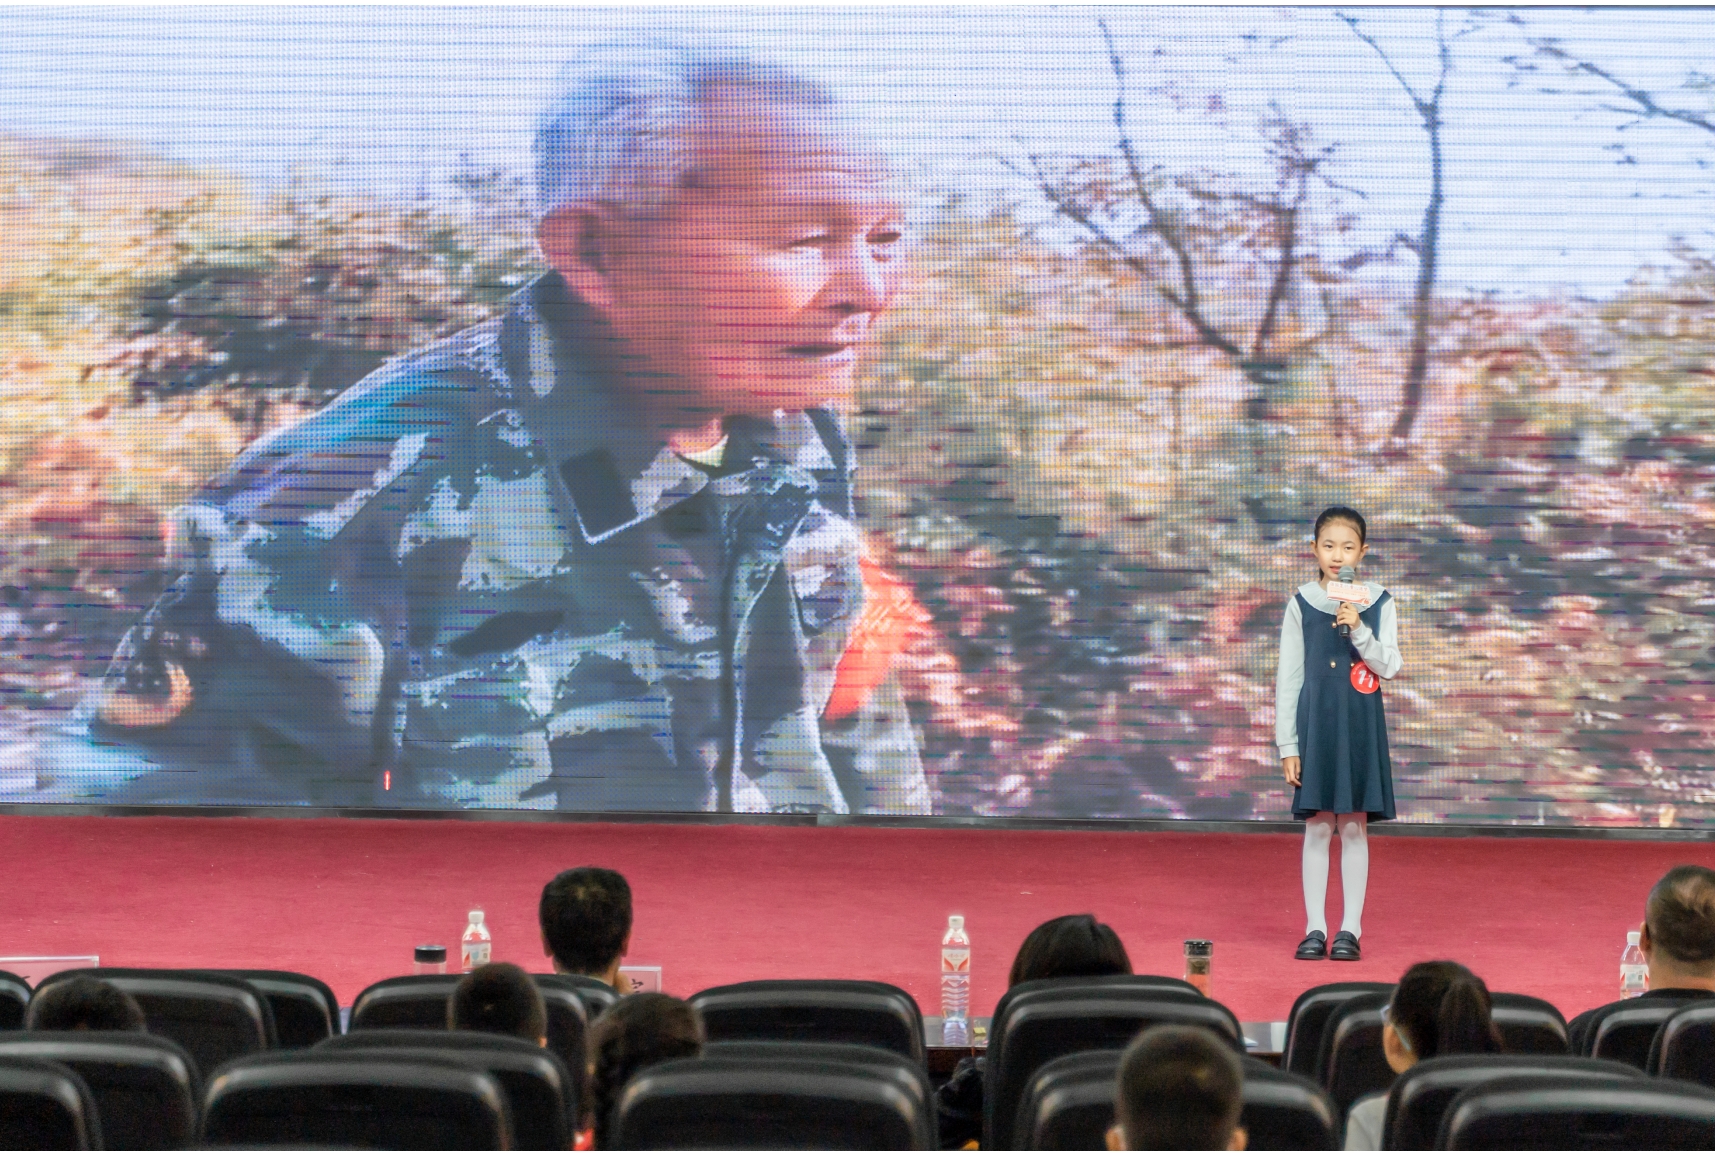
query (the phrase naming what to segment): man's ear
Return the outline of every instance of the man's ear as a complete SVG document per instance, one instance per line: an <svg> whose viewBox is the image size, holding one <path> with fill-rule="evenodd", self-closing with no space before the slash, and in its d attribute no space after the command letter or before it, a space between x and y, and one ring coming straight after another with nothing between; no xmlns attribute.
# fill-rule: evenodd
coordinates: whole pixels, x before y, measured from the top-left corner
<svg viewBox="0 0 1715 1155"><path fill-rule="evenodd" d="M555 209L540 220L537 227L538 244L549 264L578 296L593 307L604 311L612 308L615 302L612 261L618 218L612 209L604 205L572 204Z"/></svg>
<svg viewBox="0 0 1715 1155"><path fill-rule="evenodd" d="M1641 925L1639 942L1640 950L1647 955L1653 953L1653 944L1647 920Z"/></svg>
<svg viewBox="0 0 1715 1155"><path fill-rule="evenodd" d="M631 949L632 931L628 929L620 950L620 956L623 958L629 955Z"/></svg>
<svg viewBox="0 0 1715 1155"><path fill-rule="evenodd" d="M554 956L553 951L549 944L544 932L539 931L540 939L544 956L553 960Z"/></svg>

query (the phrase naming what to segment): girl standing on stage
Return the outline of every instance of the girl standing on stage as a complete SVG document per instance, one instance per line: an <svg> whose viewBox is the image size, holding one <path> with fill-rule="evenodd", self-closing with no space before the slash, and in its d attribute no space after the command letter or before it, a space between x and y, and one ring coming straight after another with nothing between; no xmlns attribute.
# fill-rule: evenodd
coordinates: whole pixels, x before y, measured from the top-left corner
<svg viewBox="0 0 1715 1155"><path fill-rule="evenodd" d="M1307 821L1301 864L1307 919L1306 936L1296 950L1296 958L1357 961L1368 869L1367 821L1395 818L1391 768L1379 679L1392 679L1402 667L1394 599L1379 584L1366 581L1367 603L1331 600L1325 589L1347 565L1356 568L1367 551L1365 520L1355 510L1338 505L1324 510L1314 523L1313 548L1320 578L1300 586L1286 607L1277 677L1277 740L1286 782L1294 787L1293 816ZM1344 909L1341 930L1329 945L1325 909L1330 847L1336 826L1341 836ZM1349 627L1349 638L1341 635L1340 626Z"/></svg>

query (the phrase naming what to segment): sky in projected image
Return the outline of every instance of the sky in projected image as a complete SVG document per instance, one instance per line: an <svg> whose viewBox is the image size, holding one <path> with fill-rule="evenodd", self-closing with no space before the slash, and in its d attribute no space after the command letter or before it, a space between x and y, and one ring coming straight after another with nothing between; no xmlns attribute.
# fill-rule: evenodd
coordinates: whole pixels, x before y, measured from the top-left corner
<svg viewBox="0 0 1715 1155"><path fill-rule="evenodd" d="M0 125L19 132L110 136L156 144L177 156L275 176L294 169L409 190L466 152L490 162L526 165L533 117L559 63L588 42L666 30L707 32L763 49L831 81L931 185L1017 190L994 160L1030 150L1084 155L1110 147L1113 85L1094 9L690 9L493 8L73 8L0 12ZM1632 9L1599 11L1522 10L1518 26L1496 11L1456 44L1446 100L1447 236L1443 261L1447 283L1511 293L1561 285L1596 294L1615 288L1687 225L1691 202L1708 194L1709 133L1662 120L1616 134L1625 117L1602 109L1619 103L1540 92L1571 87L1549 62L1532 60L1527 38L1552 38L1649 89L1674 88L1696 70L1715 23L1707 10ZM1356 238L1371 243L1414 228L1426 188L1426 148L1420 121L1385 66L1330 9L1121 8L1104 13L1133 69L1135 124L1152 160L1243 170L1261 163L1249 121L1272 101L1339 149L1336 176L1355 191ZM1434 14L1419 9L1351 10L1423 92L1435 83ZM1143 90L1172 83L1188 101L1178 112ZM1212 124L1201 95L1217 95L1229 111L1230 130ZM1451 35L1468 17L1452 9L1444 16Z"/></svg>

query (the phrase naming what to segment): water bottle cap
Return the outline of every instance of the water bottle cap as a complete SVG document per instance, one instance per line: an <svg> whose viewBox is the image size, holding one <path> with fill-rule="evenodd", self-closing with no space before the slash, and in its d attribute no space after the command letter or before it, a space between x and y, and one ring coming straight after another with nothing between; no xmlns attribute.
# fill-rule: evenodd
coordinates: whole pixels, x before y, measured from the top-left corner
<svg viewBox="0 0 1715 1155"><path fill-rule="evenodd" d="M414 949L414 961L421 963L444 963L447 958L447 947L436 945L420 945Z"/></svg>
<svg viewBox="0 0 1715 1155"><path fill-rule="evenodd" d="M948 921L949 930L964 930L965 918L961 915L950 915Z"/></svg>
<svg viewBox="0 0 1715 1155"><path fill-rule="evenodd" d="M1184 941L1185 953L1192 957L1212 957L1212 940L1188 939Z"/></svg>
<svg viewBox="0 0 1715 1155"><path fill-rule="evenodd" d="M470 911L468 917L471 924L476 925L482 925L484 920L484 912L479 909Z"/></svg>
<svg viewBox="0 0 1715 1155"><path fill-rule="evenodd" d="M1641 931L1637 930L1627 931L1627 942L1628 946L1636 946L1640 944L1641 938Z"/></svg>

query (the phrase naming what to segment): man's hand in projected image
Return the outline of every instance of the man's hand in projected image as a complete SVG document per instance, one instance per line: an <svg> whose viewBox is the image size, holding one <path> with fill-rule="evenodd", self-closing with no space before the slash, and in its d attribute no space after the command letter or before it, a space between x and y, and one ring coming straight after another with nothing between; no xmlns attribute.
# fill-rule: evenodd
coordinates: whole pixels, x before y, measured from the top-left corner
<svg viewBox="0 0 1715 1155"><path fill-rule="evenodd" d="M893 588L861 556L850 491L851 451L840 420L860 348L894 291L901 232L883 164L856 145L823 89L765 63L680 49L608 47L571 72L538 133L541 248L552 270L518 294L500 316L378 370L311 419L263 439L176 515L170 548L179 580L127 636L87 717L88 739L59 743L46 769L106 801L664 810L927 813L931 801L900 691L856 626Z"/></svg>

